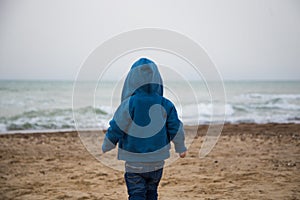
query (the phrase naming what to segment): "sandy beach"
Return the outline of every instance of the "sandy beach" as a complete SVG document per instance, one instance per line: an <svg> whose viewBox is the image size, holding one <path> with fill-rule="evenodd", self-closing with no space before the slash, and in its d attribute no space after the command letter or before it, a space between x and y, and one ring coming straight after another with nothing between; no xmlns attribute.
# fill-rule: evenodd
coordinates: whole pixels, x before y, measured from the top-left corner
<svg viewBox="0 0 300 200"><path fill-rule="evenodd" d="M180 159L164 169L164 175L159 187L159 196L161 200L214 199L300 199L300 124L267 124L263 125L251 124L244 124L232 125L226 124L215 147L208 156L202 159L197 156L207 127L202 125L198 131L198 135L189 149L188 155L185 159ZM114 170L105 166L88 153L82 144L76 132L60 133L52 133L17 134L9 135L0 135L0 199L93 199L118 200L127 199L127 194L122 172Z"/></svg>

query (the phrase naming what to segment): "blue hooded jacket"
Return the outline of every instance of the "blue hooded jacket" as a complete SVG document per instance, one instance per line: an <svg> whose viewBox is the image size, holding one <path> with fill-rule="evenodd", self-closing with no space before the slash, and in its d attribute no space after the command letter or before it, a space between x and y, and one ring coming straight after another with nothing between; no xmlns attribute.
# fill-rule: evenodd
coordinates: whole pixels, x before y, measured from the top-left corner
<svg viewBox="0 0 300 200"><path fill-rule="evenodd" d="M178 117L175 107L171 101L163 97L163 82L156 64L152 61L145 58L141 58L133 64L125 80L122 92L121 103L115 113L113 118L110 122L110 126L107 131L102 147L104 153L114 148L119 142L118 159L133 162L153 162L165 160L170 156L169 150L171 140L175 145L175 150L178 154L187 150L184 144L184 133L182 124Z"/></svg>

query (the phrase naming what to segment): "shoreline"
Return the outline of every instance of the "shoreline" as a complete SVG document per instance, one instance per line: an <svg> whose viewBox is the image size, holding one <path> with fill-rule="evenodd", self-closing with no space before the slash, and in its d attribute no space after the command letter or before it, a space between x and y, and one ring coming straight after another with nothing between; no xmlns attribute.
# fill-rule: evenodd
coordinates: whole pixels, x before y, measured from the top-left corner
<svg viewBox="0 0 300 200"><path fill-rule="evenodd" d="M28 134L42 134L61 133L69 133L71 132L78 133L78 131L78 130L74 129L42 129L38 130L32 129L34 130L12 130L1 132L0 131L0 136L3 135L9 135ZM239 127L250 126L278 126L293 125L297 126L298 124L300 127L300 123L253 123L224 123L224 127L223 128L227 126L235 126ZM192 129L198 126L198 128L206 128L210 125L208 124L201 124L197 125L184 125L184 128L185 130ZM105 133L106 129L89 128L87 129L83 129L79 130L80 131L85 132L104 131ZM222 132L221 136L223 134Z"/></svg>

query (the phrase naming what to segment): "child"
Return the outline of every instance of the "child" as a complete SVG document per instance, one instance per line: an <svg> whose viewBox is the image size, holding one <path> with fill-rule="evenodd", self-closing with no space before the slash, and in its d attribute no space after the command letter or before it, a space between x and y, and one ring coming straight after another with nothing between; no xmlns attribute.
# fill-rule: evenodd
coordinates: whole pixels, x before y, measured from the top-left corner
<svg viewBox="0 0 300 200"><path fill-rule="evenodd" d="M129 200L157 200L157 190L162 174L165 159L169 158L170 140L175 144L175 151L179 154L181 158L185 157L187 150L184 143L184 133L181 121L178 119L177 112L172 102L163 97L163 85L161 77L157 67L154 62L145 58L141 58L133 64L125 80L122 92L121 103L110 122L110 126L106 134L102 147L104 153L114 148L119 142L118 155L118 159L125 161L125 180L128 190Z"/></svg>

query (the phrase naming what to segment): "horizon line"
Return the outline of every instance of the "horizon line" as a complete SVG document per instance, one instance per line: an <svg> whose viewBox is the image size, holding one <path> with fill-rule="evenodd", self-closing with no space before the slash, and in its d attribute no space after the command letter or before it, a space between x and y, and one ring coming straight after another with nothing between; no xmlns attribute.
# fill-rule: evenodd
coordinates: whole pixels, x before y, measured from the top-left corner
<svg viewBox="0 0 300 200"><path fill-rule="evenodd" d="M42 79L36 78L0 78L0 81L71 81L75 81L75 79L69 79L51 78ZM284 82L289 81L300 81L300 77L299 79L224 79L221 81L226 81L224 82L230 81L234 82L237 81L264 81L268 82L277 81L279 82L280 81ZM118 79L112 79L110 80L102 80L106 82L111 82L118 81ZM203 80L188 79L188 81L196 82L197 81L201 81ZM97 80L77 80L80 81L99 81ZM163 80L167 82L170 81L178 81L176 80Z"/></svg>

